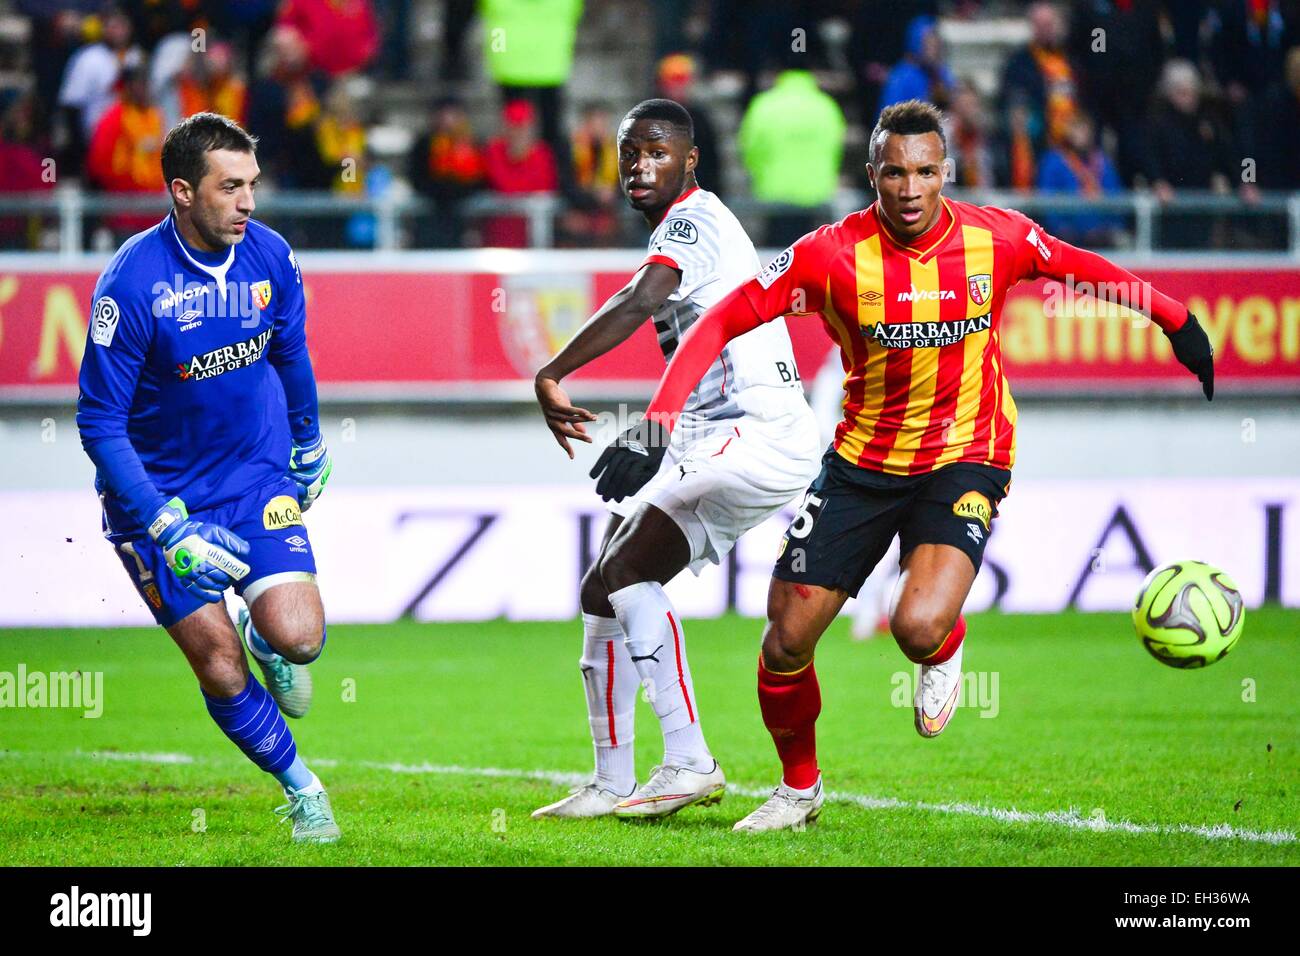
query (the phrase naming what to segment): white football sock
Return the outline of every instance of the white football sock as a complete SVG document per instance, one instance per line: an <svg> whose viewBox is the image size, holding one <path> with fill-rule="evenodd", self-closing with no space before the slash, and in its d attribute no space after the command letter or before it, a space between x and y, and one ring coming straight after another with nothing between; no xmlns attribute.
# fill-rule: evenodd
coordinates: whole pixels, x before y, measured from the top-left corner
<svg viewBox="0 0 1300 956"><path fill-rule="evenodd" d="M595 780L598 785L621 795L631 794L636 785L633 742L635 702L640 683L624 643L624 634L617 620L583 613L584 637L583 654L580 660L595 754Z"/></svg>
<svg viewBox="0 0 1300 956"><path fill-rule="evenodd" d="M704 772L711 769L714 761L706 746L699 722L690 670L686 658L683 631L679 620L661 585L656 582L642 582L610 593L609 600L626 635L627 648L663 730L665 741L665 764Z"/></svg>

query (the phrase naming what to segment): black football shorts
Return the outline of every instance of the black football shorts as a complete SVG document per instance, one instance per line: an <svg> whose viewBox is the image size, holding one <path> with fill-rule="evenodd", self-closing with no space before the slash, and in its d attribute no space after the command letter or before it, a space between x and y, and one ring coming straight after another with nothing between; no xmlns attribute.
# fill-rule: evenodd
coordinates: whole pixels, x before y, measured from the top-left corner
<svg viewBox="0 0 1300 956"><path fill-rule="evenodd" d="M1010 488L1011 472L979 463L955 462L926 474L895 476L850 464L832 448L823 456L823 468L806 493L796 516L783 539L773 576L782 580L844 590L855 597L864 581L887 551L895 535L900 537L900 560L919 544L949 544L965 552L978 572L997 506Z"/></svg>

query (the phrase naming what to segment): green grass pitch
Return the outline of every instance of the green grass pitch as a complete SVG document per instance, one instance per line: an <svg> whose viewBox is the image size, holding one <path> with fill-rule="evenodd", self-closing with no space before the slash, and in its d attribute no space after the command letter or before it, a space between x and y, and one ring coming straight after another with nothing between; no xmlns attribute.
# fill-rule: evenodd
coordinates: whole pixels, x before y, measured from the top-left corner
<svg viewBox="0 0 1300 956"><path fill-rule="evenodd" d="M293 846L271 811L281 801L273 782L244 759L211 723L182 657L160 630L0 631L0 671L103 671L104 710L98 720L60 709L0 709L0 844L6 864L117 865L467 864L1210 865L1300 864L1300 611L1248 611L1244 638L1230 656L1202 672L1160 666L1141 649L1125 615L971 616L965 663L971 694L941 738L923 741L911 727L910 667L890 639L853 643L842 620L824 638L816 658L825 706L818 727L820 760L831 799L818 826L759 837L729 831L777 780L779 768L756 706L754 670L761 622L737 617L685 623L703 728L733 787L719 807L687 810L662 823L534 821L528 815L590 769L591 754L577 660L581 641L577 623L333 626L325 656L313 666L317 701L306 719L290 722L301 752L329 787L344 837L336 846ZM660 735L648 705L638 704L637 745L640 780L661 755Z"/></svg>

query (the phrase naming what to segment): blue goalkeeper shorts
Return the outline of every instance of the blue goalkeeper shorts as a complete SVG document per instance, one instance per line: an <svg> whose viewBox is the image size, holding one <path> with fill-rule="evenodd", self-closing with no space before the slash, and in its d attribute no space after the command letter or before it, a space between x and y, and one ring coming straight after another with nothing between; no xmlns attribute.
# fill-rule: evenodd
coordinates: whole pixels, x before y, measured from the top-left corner
<svg viewBox="0 0 1300 956"><path fill-rule="evenodd" d="M298 505L296 484L286 477L270 482L244 498L209 509L190 511L190 519L225 527L248 543L250 553L243 559L250 567L250 573L233 587L249 604L269 586L290 581L314 581L316 568L309 538ZM169 627L209 603L187 591L181 581L168 566L161 548L145 533L135 537L114 533L105 525L105 533L136 588L160 626Z"/></svg>

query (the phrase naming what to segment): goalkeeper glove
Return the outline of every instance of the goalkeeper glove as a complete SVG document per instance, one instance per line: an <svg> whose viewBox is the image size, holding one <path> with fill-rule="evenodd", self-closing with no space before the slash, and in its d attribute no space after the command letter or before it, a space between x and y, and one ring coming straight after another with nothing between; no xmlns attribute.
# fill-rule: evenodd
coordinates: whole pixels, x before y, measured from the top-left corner
<svg viewBox="0 0 1300 956"><path fill-rule="evenodd" d="M163 551L167 563L190 593L210 603L220 602L224 590L247 575L251 568L240 559L248 555L249 544L224 527L190 519L184 503L179 497L174 497L154 514L148 529L150 535Z"/></svg>
<svg viewBox="0 0 1300 956"><path fill-rule="evenodd" d="M1209 340L1194 314L1189 312L1187 320L1178 330L1167 334L1175 356L1182 365L1198 377L1201 383L1207 400L1212 400L1214 388L1213 349Z"/></svg>
<svg viewBox="0 0 1300 956"><path fill-rule="evenodd" d="M647 418L627 430L604 450L590 473L590 477L597 479L596 490L603 500L621 501L626 497L636 494L659 470L669 442L669 432L657 422Z"/></svg>
<svg viewBox="0 0 1300 956"><path fill-rule="evenodd" d="M322 437L317 438L303 445L293 444L287 476L298 486L297 493L300 509L304 512L308 510L323 490L330 476L332 469L332 461Z"/></svg>

